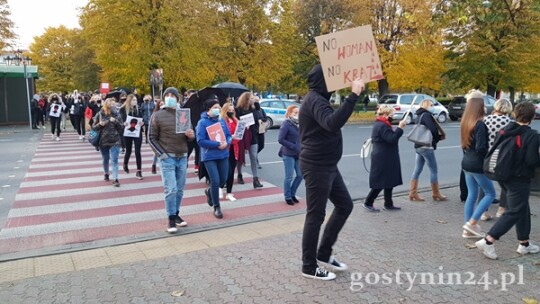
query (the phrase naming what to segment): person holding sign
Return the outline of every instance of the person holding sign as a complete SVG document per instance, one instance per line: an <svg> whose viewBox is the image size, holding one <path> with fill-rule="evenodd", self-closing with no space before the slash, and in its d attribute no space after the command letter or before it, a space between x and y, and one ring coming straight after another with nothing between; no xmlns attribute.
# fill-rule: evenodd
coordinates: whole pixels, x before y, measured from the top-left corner
<svg viewBox="0 0 540 304"><path fill-rule="evenodd" d="M221 108L217 96L209 96L209 97L204 103L204 108L206 112L201 113L201 118L198 123L196 129L196 137L200 150L201 162L203 162L210 181L210 187L205 190L209 205L214 207L214 216L219 219L223 218L219 200L219 188L226 184L229 167L229 147L232 141L232 137L224 120L219 118Z"/></svg>
<svg viewBox="0 0 540 304"><path fill-rule="evenodd" d="M136 179L143 180L142 171L142 158L141 154L142 136L141 128L144 124L144 120L133 119L133 117L142 118L143 118L143 114L138 104L136 96L133 94L129 94L119 110L123 120L130 131L131 131L129 135L134 132L139 134L136 137L123 135L125 141L126 151L124 156L123 167L125 173L129 174L129 168L128 166L132 150L134 144L135 147L136 168L137 166ZM132 117L130 121L127 120L128 116Z"/></svg>
<svg viewBox="0 0 540 304"><path fill-rule="evenodd" d="M194 133L191 128L184 133L176 133L176 115L177 103L181 96L175 87L169 87L164 91L163 96L165 106L163 110L159 110L153 114L150 121L149 136L149 143L154 152L158 157L160 164L160 168L162 179L164 185L165 205L166 212L168 216L168 221L167 232L172 233L177 232L177 227L183 227L188 224L179 215L181 202L183 197L186 180L187 166L187 153L188 149L187 142L194 139Z"/></svg>
<svg viewBox="0 0 540 304"><path fill-rule="evenodd" d="M234 181L234 174L236 167L236 161L237 157L236 154L238 151L238 145L237 147L238 138L235 138L234 135L239 125L238 120L235 115L235 111L234 106L230 103L226 103L222 108L221 113L221 117L225 122L228 128L230 133L233 134L232 143L229 149L229 168L226 185L226 194L225 198L231 201L237 201L232 192L232 189Z"/></svg>
<svg viewBox="0 0 540 304"><path fill-rule="evenodd" d="M354 110L356 103L363 98L360 96L365 87L364 83L361 79L357 79L352 82L352 92L336 111L331 107L330 100L332 92L328 92L321 65L317 63L308 74L308 81L309 91L302 104L299 116L299 130L301 147L300 154L300 167L305 179L307 208L302 241L302 275L308 278L324 280L332 280L336 278L335 274L317 266L319 262L337 271L344 271L348 267L332 256L332 248L337 239L339 233L353 209L353 203L337 166L343 151L343 141L341 130ZM326 214L326 205L329 198L335 207L328 221L318 248L320 230Z"/></svg>
<svg viewBox="0 0 540 304"><path fill-rule="evenodd" d="M61 124L63 112L66 106L59 95L55 93L50 95L49 100L50 107L49 114L51 126L51 131L52 135L51 137L54 141L55 137L55 131L56 133L56 141L60 141L61 128Z"/></svg>

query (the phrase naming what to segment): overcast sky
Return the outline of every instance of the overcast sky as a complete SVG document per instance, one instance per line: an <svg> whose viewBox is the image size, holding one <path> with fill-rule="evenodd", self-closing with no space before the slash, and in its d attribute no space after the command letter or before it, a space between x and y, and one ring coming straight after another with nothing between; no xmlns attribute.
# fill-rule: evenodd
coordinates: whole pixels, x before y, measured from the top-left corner
<svg viewBox="0 0 540 304"><path fill-rule="evenodd" d="M19 36L15 48L27 49L34 39L33 37L42 35L47 27L56 27L63 25L69 28L79 28L78 22L79 8L87 4L89 0L7 0L11 13L11 20L15 23L14 31Z"/></svg>

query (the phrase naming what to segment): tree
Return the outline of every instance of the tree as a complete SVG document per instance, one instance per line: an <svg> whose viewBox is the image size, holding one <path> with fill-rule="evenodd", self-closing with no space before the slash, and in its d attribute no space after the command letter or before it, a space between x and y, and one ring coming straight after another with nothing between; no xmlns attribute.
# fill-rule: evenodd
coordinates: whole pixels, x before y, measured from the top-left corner
<svg viewBox="0 0 540 304"><path fill-rule="evenodd" d="M17 37L13 30L14 25L10 18L11 13L8 3L7 5L7 0L0 0L0 51L12 45L12 40Z"/></svg>

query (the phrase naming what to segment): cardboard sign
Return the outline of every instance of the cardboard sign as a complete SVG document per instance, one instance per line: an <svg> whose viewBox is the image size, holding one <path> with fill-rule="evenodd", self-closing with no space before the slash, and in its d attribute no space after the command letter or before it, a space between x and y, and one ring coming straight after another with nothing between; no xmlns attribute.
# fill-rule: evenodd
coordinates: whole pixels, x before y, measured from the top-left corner
<svg viewBox="0 0 540 304"><path fill-rule="evenodd" d="M101 83L100 86L100 93L106 94L110 92L110 88L109 83Z"/></svg>
<svg viewBox="0 0 540 304"><path fill-rule="evenodd" d="M139 138L141 130L142 118L135 117L131 116L128 115L126 119L124 131L124 136L126 137L130 137Z"/></svg>
<svg viewBox="0 0 540 304"><path fill-rule="evenodd" d="M206 128L210 140L220 142L224 142L227 140L226 139L221 123L218 122Z"/></svg>
<svg viewBox="0 0 540 304"><path fill-rule="evenodd" d="M246 126L247 127L248 127L255 124L254 116L253 113L249 113L249 114L244 115L240 117L240 121L244 122Z"/></svg>
<svg viewBox="0 0 540 304"><path fill-rule="evenodd" d="M326 84L328 91L335 91L344 88L350 87L353 80L357 78L363 79L365 83L383 79L382 68L371 26L368 25L359 27L329 34L316 37L316 41L320 60L324 75Z"/></svg>
<svg viewBox="0 0 540 304"><path fill-rule="evenodd" d="M245 122L243 121L238 121L237 124L237 126L234 133L232 137L235 139L241 140L243 138L245 131L247 127Z"/></svg>

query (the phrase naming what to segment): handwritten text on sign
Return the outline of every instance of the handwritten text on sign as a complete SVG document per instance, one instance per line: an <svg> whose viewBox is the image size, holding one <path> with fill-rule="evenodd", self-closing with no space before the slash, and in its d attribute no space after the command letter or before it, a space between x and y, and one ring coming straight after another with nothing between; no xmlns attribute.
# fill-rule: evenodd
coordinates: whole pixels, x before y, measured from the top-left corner
<svg viewBox="0 0 540 304"><path fill-rule="evenodd" d="M384 78L376 45L370 25L359 27L316 37L316 41L328 91L333 91L352 86L351 83L355 78L362 78L366 83Z"/></svg>

